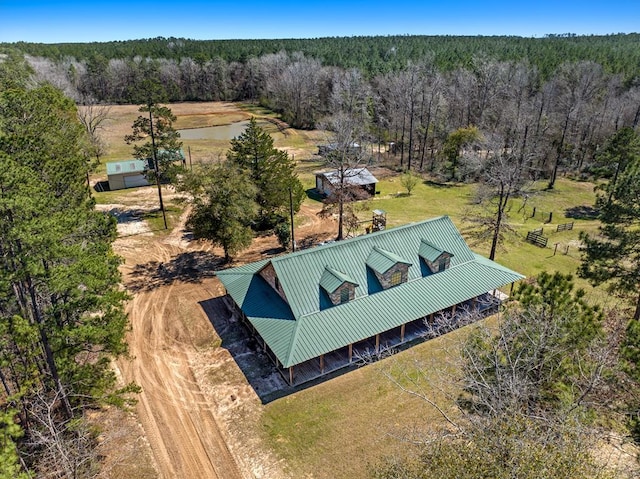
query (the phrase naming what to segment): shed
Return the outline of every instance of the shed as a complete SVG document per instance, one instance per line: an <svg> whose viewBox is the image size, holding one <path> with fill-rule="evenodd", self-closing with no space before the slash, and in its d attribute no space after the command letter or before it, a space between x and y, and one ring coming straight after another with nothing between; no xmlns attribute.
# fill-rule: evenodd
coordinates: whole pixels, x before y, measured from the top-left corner
<svg viewBox="0 0 640 479"><path fill-rule="evenodd" d="M149 185L149 183L144 175L145 170L149 167L147 160L131 159L130 160L107 162L106 167L109 186L110 190L116 190Z"/></svg>
<svg viewBox="0 0 640 479"><path fill-rule="evenodd" d="M368 169L364 168L346 168L341 174L340 170L336 170L316 173L316 190L322 195L329 196L341 185L341 177L344 181L344 184L348 187L363 191L367 197L375 196L375 186L378 181L375 177Z"/></svg>

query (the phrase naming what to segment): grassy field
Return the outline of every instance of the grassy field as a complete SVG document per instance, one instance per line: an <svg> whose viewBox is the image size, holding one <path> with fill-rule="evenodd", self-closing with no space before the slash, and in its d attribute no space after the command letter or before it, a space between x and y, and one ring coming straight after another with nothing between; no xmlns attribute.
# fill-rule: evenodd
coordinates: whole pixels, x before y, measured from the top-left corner
<svg viewBox="0 0 640 479"><path fill-rule="evenodd" d="M400 437L446 425L437 411L422 400L403 392L390 378L394 378L407 385L406 375L416 378L426 371L419 381L419 386L428 397L442 405L446 411L455 414L452 399L457 394L449 378L456 374L456 349L469 330L465 328L448 335L416 346L372 365L358 369L292 395L276 400L264 406L262 423L256 426L270 446L286 463L293 477L336 478L363 478L382 456L400 456L409 452L412 447ZM594 184L559 178L555 190L545 190L546 182L534 185L535 192L527 200L525 209L521 211L522 199L515 200L511 206L510 221L516 232L497 254L497 261L529 277L546 270L574 274L580 263L579 232L595 232L599 223L588 217L570 218L574 209L587 212L595 200ZM462 232L469 226L462 220L466 213L478 208L474 203L475 186L465 184L441 184L425 176L408 197L398 175L390 170L381 170L378 194L363 205L360 220L370 219L374 209L386 210L389 227L448 214ZM296 158L300 178L308 190L315 185L313 173L323 166L320 158L314 155L325 136L322 132L288 130L283 134L272 121L274 114L257 106L225 104L213 111L212 106L182 104L171 107L178 116L177 128L225 124L255 115L272 133L276 147L286 150ZM109 127L109 160L130 157L131 148L122 141L137 113L135 107L115 107ZM189 146L195 162L215 159L228 149L228 142L185 141L185 152ZM106 204L138 205L141 194L134 189L95 194L96 202ZM542 227L549 238L549 246L543 249L523 241L527 231ZM176 221L184 206L169 198L167 202L170 225ZM589 289L591 299L606 301L609 296L578 279L578 285ZM152 230L162 230L162 215L152 212L146 214ZM575 221L574 230L556 233L556 225ZM488 244L478 244L472 248L483 255L488 253ZM547 215L531 217L532 207ZM104 178L104 167L93 176L97 179ZM549 212L553 213L552 223L545 223ZM554 244L558 242L558 252L554 255Z"/></svg>
<svg viewBox="0 0 640 479"><path fill-rule="evenodd" d="M385 371L391 370L415 377L427 371L420 384L423 393L454 415L451 376L456 374L457 346L467 333L466 328L399 353L388 359L346 374L265 406L264 427L267 439L290 467L293 477L335 478L340 477L364 478L382 457L398 457L410 450L411 444L401 439L413 430L430 430L447 426L435 409L412 395L402 392ZM597 222L591 219L573 219L565 216L568 209L578 206L592 206L595 197L592 184L560 179L555 190L545 191L540 184L536 194L528 200L529 211L535 205L538 211L553 212L553 222L549 224L518 211L521 205L519 200L512 205L511 223L517 232L497 255L497 261L529 277L546 270L574 274L580 263L579 231L596 231ZM359 216L364 219L369 217L373 209L385 209L390 227L445 214L450 216L461 231L467 226L463 220L464 213L478 207L473 204L474 185L440 185L427 180L420 183L409 196L404 195L398 176L390 176L380 181L377 188L381 193L367 203L367 209ZM543 248L526 243L523 239L527 231L542 227L549 238L549 247ZM588 289L590 298L600 302L610 301L610 297L600 289L594 289L586 281L576 278L576 285ZM574 230L556 233L557 225L575 220ZM477 245L472 249L487 256L489 245ZM554 257L554 243L559 243L558 251Z"/></svg>
<svg viewBox="0 0 640 479"><path fill-rule="evenodd" d="M312 477L322 479L349 477L367 477L367 473L382 456L402 457L411 451L410 439L415 438L423 431L446 426L446 422L437 410L421 399L402 391L399 386L428 394L430 399L443 406L447 414L456 417L458 413L452 406L457 392L451 379L456 373L455 358L461 339L466 336L468 328L463 328L450 334L419 345L376 363L366 366L267 405L264 416L264 431L277 453L285 459L292 477Z"/></svg>

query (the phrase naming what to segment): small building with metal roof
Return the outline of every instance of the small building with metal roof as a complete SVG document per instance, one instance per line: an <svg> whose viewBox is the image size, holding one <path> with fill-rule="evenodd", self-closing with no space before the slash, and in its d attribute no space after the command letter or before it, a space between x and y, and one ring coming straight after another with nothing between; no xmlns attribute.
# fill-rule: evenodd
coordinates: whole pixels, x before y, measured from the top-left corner
<svg viewBox="0 0 640 479"><path fill-rule="evenodd" d="M503 295L497 289L523 279L522 275L472 252L449 218L443 216L256 262L216 273L226 289L231 305L241 316L291 385L296 385L351 364L355 358L378 353L386 347L394 347L431 333L437 326L447 331L460 322L461 315L471 317L473 312L494 311Z"/></svg>
<svg viewBox="0 0 640 479"><path fill-rule="evenodd" d="M110 190L116 190L135 187L146 186L150 185L145 174L149 170L154 170L154 162L152 158L146 159L132 159L119 161L107 162L106 167L109 186ZM160 149L158 152L158 158L160 161L160 155L164 155L165 158L175 162L181 161L184 167L185 163L185 157L182 149L175 150L166 150ZM161 181L164 181L161 174Z"/></svg>
<svg viewBox="0 0 640 479"><path fill-rule="evenodd" d="M143 186L148 186L149 184L144 174L145 170L149 168L148 160L131 159L121 161L107 162L106 167L109 186L110 190L115 190Z"/></svg>
<svg viewBox="0 0 640 479"><path fill-rule="evenodd" d="M315 173L316 179L316 189L322 196L329 196L343 185L347 188L364 193L353 197L359 199L363 196L368 197L375 195L376 184L378 181L372 173L366 168L347 168L342 171L338 170Z"/></svg>

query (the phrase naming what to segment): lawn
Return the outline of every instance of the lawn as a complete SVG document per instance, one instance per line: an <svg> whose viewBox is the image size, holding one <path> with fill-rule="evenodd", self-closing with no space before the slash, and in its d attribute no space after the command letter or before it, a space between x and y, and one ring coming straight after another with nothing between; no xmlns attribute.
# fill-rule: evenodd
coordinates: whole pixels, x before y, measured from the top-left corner
<svg viewBox="0 0 640 479"><path fill-rule="evenodd" d="M379 362L343 375L266 405L263 426L267 440L290 468L293 477L335 478L340 477L364 478L369 476L371 468L384 457L399 457L411 450L411 444L402 439L418 431L428 431L447 426L442 416L426 402L404 392L389 378L388 370L394 370L396 375L422 376L421 392L455 416L454 399L457 391L450 378L455 377L458 346L467 334L467 327L447 335L418 345ZM592 206L595 198L594 185L560 178L554 190L545 190L543 185L535 185L536 193L527 200L527 209L553 213L552 224L521 210L521 200L514 201L511 207L511 221L516 233L497 254L497 261L530 277L544 271L557 271L574 274L580 263L579 236L580 231L595 232L599 224L594 219L566 218L567 211L577 206ZM385 177L378 184L379 195L365 203L366 209L359 215L363 219L370 218L373 209L381 209L387 212L388 227L392 227L444 214L449 215L462 232L469 225L462 220L465 212L479 208L473 202L475 186L471 185L440 184L424 179L408 197L400 184L399 175ZM549 238L549 247L541 248L523 241L527 231L541 227ZM583 280L576 278L576 285L588 290L590 299L604 304L612 299L601 289L595 289ZM573 230L556 232L557 225L575 221ZM487 255L489 245L484 244L473 247L476 252ZM484 321L496 322L495 316ZM559 248L554 256L555 242Z"/></svg>
<svg viewBox="0 0 640 479"><path fill-rule="evenodd" d="M401 457L411 451L411 443L406 441L422 431L446 426L446 422L436 409L423 400L402 391L395 381L404 387L426 392L430 399L442 406L448 415L455 417L459 414L452 403L458 391L451 379L456 372L455 364L459 345L472 325L422 344L370 365L358 369L266 405L263 422L264 433L275 451L285 460L291 477L313 477L319 479L368 477L368 472L382 457Z"/></svg>

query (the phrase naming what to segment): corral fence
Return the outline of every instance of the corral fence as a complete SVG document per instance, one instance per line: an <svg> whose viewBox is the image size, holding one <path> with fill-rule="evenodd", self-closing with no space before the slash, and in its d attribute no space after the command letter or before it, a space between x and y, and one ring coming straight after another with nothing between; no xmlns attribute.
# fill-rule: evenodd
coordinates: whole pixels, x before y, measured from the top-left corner
<svg viewBox="0 0 640 479"><path fill-rule="evenodd" d="M535 230L527 232L526 241L543 248L546 248L548 241L548 237L543 236L543 229L542 228Z"/></svg>
<svg viewBox="0 0 640 479"><path fill-rule="evenodd" d="M573 230L574 222L569 222L571 223L566 223L557 225L556 233L557 232Z"/></svg>
<svg viewBox="0 0 640 479"><path fill-rule="evenodd" d="M560 245L561 247L561 253L564 255L568 255L569 253L569 244L555 243L554 246L554 251L553 255L554 257L557 253L559 248Z"/></svg>
<svg viewBox="0 0 640 479"><path fill-rule="evenodd" d="M546 212L538 210L536 207L533 207L532 212L530 217L532 218L536 218L545 223L551 223L553 219L553 212Z"/></svg>
<svg viewBox="0 0 640 479"><path fill-rule="evenodd" d="M520 213L523 215L523 219L530 219L528 218L536 219L544 223L551 223L553 220L553 212L544 211L534 206L530 206L525 203L518 209L518 213Z"/></svg>

